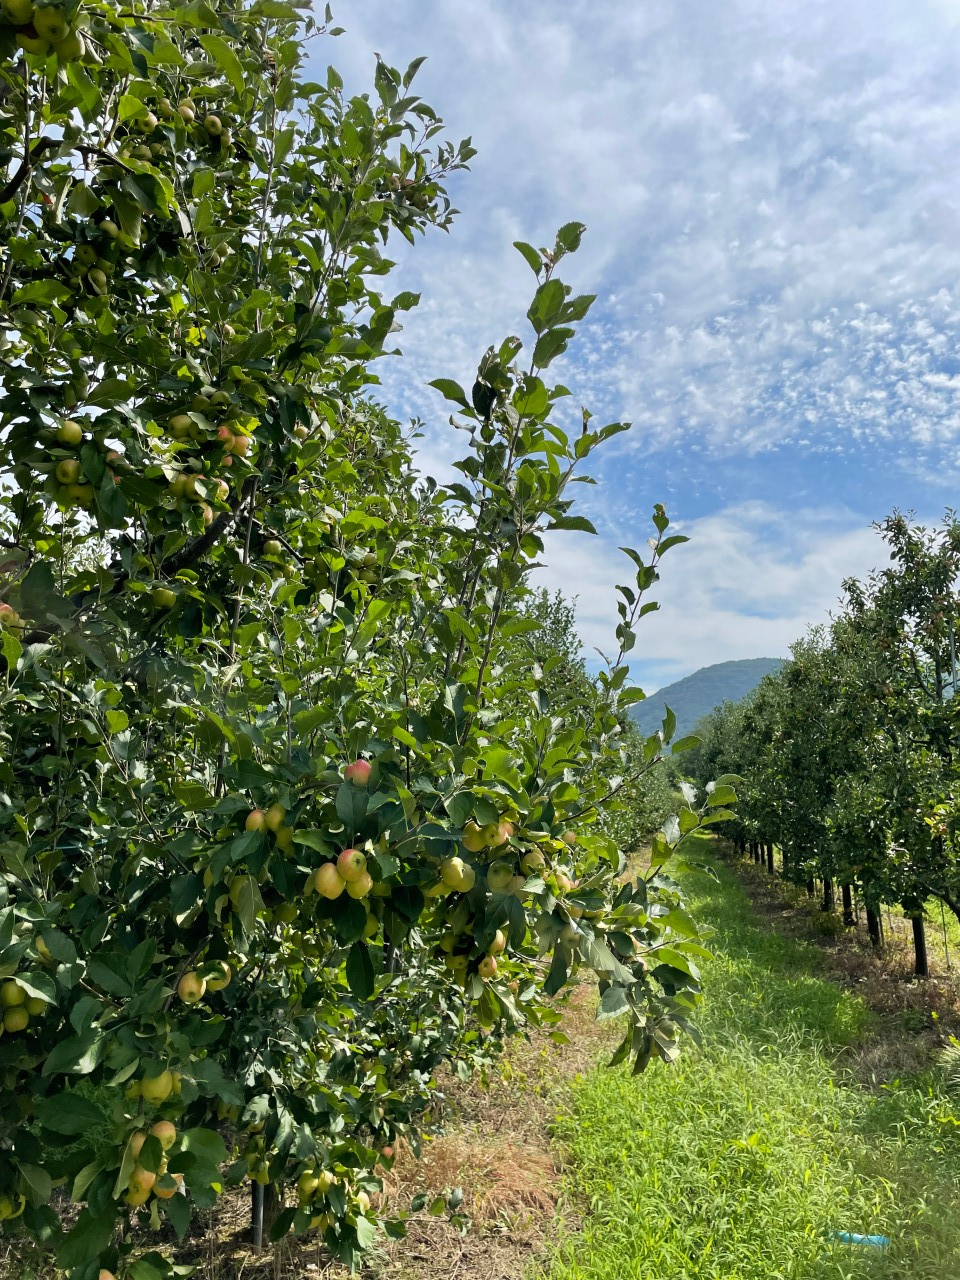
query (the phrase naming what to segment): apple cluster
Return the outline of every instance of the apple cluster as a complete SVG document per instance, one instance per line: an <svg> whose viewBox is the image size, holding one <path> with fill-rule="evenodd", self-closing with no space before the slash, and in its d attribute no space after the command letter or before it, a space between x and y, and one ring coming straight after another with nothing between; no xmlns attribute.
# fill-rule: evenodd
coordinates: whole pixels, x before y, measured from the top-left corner
<svg viewBox="0 0 960 1280"><path fill-rule="evenodd" d="M80 31L68 20L64 8L57 4L34 4L32 0L0 0L0 25L12 26L15 30L17 44L24 53L45 57L52 51L63 64L90 57L91 53Z"/></svg>
<svg viewBox="0 0 960 1280"><path fill-rule="evenodd" d="M7 1033L18 1033L26 1030L32 1019L42 1016L47 1011L47 1001L29 993L14 979L9 979L0 986L0 1006L4 1010L0 1022L0 1035Z"/></svg>
<svg viewBox="0 0 960 1280"><path fill-rule="evenodd" d="M177 1142L177 1131L173 1123L167 1120L159 1120L150 1128L149 1133L139 1130L130 1135L126 1152L134 1163L130 1171L124 1196L125 1203L132 1207L144 1206L152 1195L162 1200L169 1199L179 1191L183 1183L183 1174L168 1172L168 1156ZM139 1163L142 1150L149 1137L156 1139L163 1154L155 1171Z"/></svg>

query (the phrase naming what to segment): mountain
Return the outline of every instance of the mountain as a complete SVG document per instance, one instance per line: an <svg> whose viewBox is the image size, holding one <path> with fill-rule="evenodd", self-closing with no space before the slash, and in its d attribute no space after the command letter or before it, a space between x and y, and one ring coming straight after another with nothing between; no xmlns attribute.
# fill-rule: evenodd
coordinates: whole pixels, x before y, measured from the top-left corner
<svg viewBox="0 0 960 1280"><path fill-rule="evenodd" d="M737 701L744 697L767 675L776 673L783 664L783 659L758 658L719 663L706 667L663 688L630 709L643 734L652 733L661 726L665 709L668 705L677 717L676 738L690 733L696 724L714 708L726 701Z"/></svg>

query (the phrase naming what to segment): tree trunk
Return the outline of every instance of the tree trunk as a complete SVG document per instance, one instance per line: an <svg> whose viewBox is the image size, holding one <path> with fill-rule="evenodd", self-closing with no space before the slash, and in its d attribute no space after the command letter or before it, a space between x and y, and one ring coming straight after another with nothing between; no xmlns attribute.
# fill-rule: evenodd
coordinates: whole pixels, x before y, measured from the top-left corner
<svg viewBox="0 0 960 1280"><path fill-rule="evenodd" d="M929 973L924 921L921 909L913 908L913 913L910 917L912 926L915 955L915 967L914 971L916 976L927 977Z"/></svg>
<svg viewBox="0 0 960 1280"><path fill-rule="evenodd" d="M835 907L835 897L834 884L832 878L824 876L823 881L823 892L821 908L824 912L834 911Z"/></svg>
<svg viewBox="0 0 960 1280"><path fill-rule="evenodd" d="M806 891L809 898L814 898L816 891L815 881L813 877L810 877L806 882Z"/></svg>
<svg viewBox="0 0 960 1280"><path fill-rule="evenodd" d="M867 926L871 944L874 949L878 951L882 950L883 946L883 936L882 919L881 915L870 907L866 907Z"/></svg>
<svg viewBox="0 0 960 1280"><path fill-rule="evenodd" d="M843 922L844 926L850 928L855 927L856 922L854 913L852 889L850 883L845 883L841 886L842 898L842 906Z"/></svg>
<svg viewBox="0 0 960 1280"><path fill-rule="evenodd" d="M767 869L770 874L774 874L775 869L774 862L774 846L773 842L768 842L766 847L767 863Z"/></svg>

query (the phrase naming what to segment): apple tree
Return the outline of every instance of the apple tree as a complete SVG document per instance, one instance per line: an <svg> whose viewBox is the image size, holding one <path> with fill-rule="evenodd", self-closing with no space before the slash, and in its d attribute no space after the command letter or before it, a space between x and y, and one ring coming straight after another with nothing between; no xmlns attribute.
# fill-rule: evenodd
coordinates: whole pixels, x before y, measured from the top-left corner
<svg viewBox="0 0 960 1280"><path fill-rule="evenodd" d="M302 53L337 30L282 0L116 6L2 0L0 7L0 299L5 367L0 382L0 1082L0 1221L4 1232L32 1242L75 1279L175 1274L149 1236L167 1221L182 1238L194 1212L241 1182L275 1189L273 1235L320 1230L331 1253L351 1263L376 1237L378 1170L402 1135L415 1147L433 1106L438 1066L488 1064L506 1034L557 1022L556 1000L580 969L597 975L601 1016L628 1019L618 1059L672 1061L699 997L697 927L663 868L691 832L722 814L729 787L686 806L655 839L648 873L632 878L609 818L660 759L673 725L641 741L626 732L628 656L664 553L681 540L657 506L649 557L628 550L632 573L620 592L619 652L584 703L569 706L517 643L534 622L523 607L546 530L590 529L568 493L580 465L627 424L563 430L564 386L548 377L593 299L574 295L556 271L584 230L570 222L548 249L517 246L534 275L527 347L515 336L487 349L469 386L435 380L468 444L453 485L419 477L410 434L374 401L376 359L394 352L400 318L418 298L388 291L387 244L451 224L446 182L473 154L442 139L442 122L412 89L417 62L402 73L377 61L371 92L349 98L333 67L315 79Z"/></svg>

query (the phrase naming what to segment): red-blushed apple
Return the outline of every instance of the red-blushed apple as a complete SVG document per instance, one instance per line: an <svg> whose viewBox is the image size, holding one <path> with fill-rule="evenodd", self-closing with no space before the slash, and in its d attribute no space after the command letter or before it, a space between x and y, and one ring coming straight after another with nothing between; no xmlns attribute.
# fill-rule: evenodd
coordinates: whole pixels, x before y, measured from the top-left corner
<svg viewBox="0 0 960 1280"><path fill-rule="evenodd" d="M153 1185L153 1192L156 1197L163 1200L170 1199L180 1190L183 1182L183 1173L172 1173L164 1172L161 1179ZM165 1186L163 1181L168 1179L172 1179L172 1185L168 1182Z"/></svg>
<svg viewBox="0 0 960 1280"><path fill-rule="evenodd" d="M478 966L478 973L481 978L488 979L494 977L497 971L498 967L497 961L494 956L487 954L480 962Z"/></svg>
<svg viewBox="0 0 960 1280"><path fill-rule="evenodd" d="M488 953L491 955L498 955L504 951L506 944L506 938L502 930L497 929L488 947Z"/></svg>
<svg viewBox="0 0 960 1280"><path fill-rule="evenodd" d="M562 834L561 839L569 846L574 846L577 841L577 833L571 830L567 830Z"/></svg>
<svg viewBox="0 0 960 1280"><path fill-rule="evenodd" d="M363 871L359 877L347 882L347 892L350 897L359 900L368 896L373 886L373 880L368 871Z"/></svg>
<svg viewBox="0 0 960 1280"><path fill-rule="evenodd" d="M521 870L528 875L532 875L546 867L546 860L542 852L537 849L533 849L526 852L521 859Z"/></svg>
<svg viewBox="0 0 960 1280"><path fill-rule="evenodd" d="M344 766L343 775L345 780L359 786L366 786L369 780L372 766L367 760L358 759Z"/></svg>
<svg viewBox="0 0 960 1280"><path fill-rule="evenodd" d="M314 886L317 893L322 897L333 900L339 897L346 888L346 883L333 862L322 865L314 874Z"/></svg>
<svg viewBox="0 0 960 1280"><path fill-rule="evenodd" d="M267 829L266 813L263 809L256 808L249 813L245 821L246 830L251 831L262 831Z"/></svg>
<svg viewBox="0 0 960 1280"><path fill-rule="evenodd" d="M366 871L367 861L365 855L359 850L352 848L347 848L341 852L337 859L337 869L344 880L349 881L358 880Z"/></svg>

